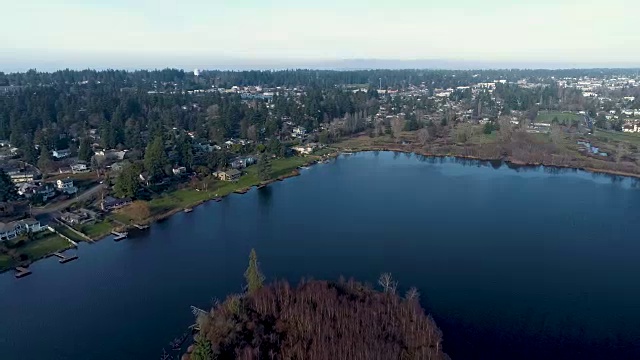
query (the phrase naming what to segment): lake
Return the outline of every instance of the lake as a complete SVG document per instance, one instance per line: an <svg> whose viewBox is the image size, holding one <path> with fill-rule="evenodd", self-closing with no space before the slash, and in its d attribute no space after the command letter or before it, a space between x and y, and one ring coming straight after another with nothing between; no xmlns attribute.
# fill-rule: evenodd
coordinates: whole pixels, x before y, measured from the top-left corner
<svg viewBox="0 0 640 360"><path fill-rule="evenodd" d="M231 195L219 203L211 202L153 225L147 233L118 243L108 239L78 248L79 260L62 265L52 258L32 264L32 276L16 280L11 273L0 274L0 359L157 359L164 347L194 322L189 305L208 308L216 298L240 291L250 249L255 248L267 279L286 279L296 282L303 277L336 280L342 275L373 284L382 272L391 272L403 291L414 285L420 290L422 304L444 332L444 350L454 359L538 359L543 358L640 359L640 242L637 237L640 212L640 189L634 179L543 167L515 167L493 162L430 158L387 152L369 152L347 156L303 170L301 175L243 195Z"/></svg>

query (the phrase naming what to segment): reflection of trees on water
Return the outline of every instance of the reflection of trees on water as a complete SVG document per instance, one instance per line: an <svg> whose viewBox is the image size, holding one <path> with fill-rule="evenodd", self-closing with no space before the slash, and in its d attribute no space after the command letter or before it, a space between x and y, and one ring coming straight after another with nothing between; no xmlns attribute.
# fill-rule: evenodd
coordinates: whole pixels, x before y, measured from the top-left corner
<svg viewBox="0 0 640 360"><path fill-rule="evenodd" d="M259 206L264 207L270 207L271 205L272 193L272 189L268 186L261 189L257 189L258 197L258 202Z"/></svg>
<svg viewBox="0 0 640 360"><path fill-rule="evenodd" d="M542 170L545 174L556 175L586 173L590 173L593 179L599 179L606 178L612 183L617 184L624 183L627 179L631 188L640 188L640 179L613 174L590 172L575 168L568 168L552 166L532 165L526 165L516 164L499 160L481 160L464 158L431 156L411 153L404 153L407 158L414 156L418 161L435 165L448 164L452 163L472 167L490 167L497 170L504 166L519 173L524 172L536 172ZM393 158L397 159L401 152L393 151ZM373 151L374 155L378 155L379 151Z"/></svg>

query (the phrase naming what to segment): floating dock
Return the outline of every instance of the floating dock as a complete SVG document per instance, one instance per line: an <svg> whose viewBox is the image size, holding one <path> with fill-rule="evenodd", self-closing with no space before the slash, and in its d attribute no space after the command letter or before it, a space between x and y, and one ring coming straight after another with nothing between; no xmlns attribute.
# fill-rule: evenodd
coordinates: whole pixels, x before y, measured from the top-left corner
<svg viewBox="0 0 640 360"><path fill-rule="evenodd" d="M32 272L26 268L22 267L16 267L15 270L16 270L15 277L17 278L21 278L32 274Z"/></svg>
<svg viewBox="0 0 640 360"><path fill-rule="evenodd" d="M75 255L70 257L66 257L66 256L60 253L54 253L54 256L60 258L59 263L63 264L69 262L73 261L79 258L77 257L79 256Z"/></svg>
<svg viewBox="0 0 640 360"><path fill-rule="evenodd" d="M112 231L111 234L115 236L114 239L114 241L120 241L126 238L127 238L128 234L127 232L120 233L115 231Z"/></svg>

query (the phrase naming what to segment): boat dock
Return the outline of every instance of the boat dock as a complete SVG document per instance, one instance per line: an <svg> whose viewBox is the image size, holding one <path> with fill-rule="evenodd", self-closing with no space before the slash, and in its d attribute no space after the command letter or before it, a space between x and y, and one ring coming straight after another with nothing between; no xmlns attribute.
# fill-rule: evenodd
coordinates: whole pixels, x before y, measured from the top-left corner
<svg viewBox="0 0 640 360"><path fill-rule="evenodd" d="M119 233L121 232L112 231L111 234L115 236L114 239L114 241L119 241L124 239L127 238L128 234L127 232Z"/></svg>
<svg viewBox="0 0 640 360"><path fill-rule="evenodd" d="M149 229L150 226L149 225L133 224L134 227L140 230L144 230Z"/></svg>
<svg viewBox="0 0 640 360"><path fill-rule="evenodd" d="M63 264L78 259L78 256L76 255L70 257L66 257L66 256L60 253L54 253L53 255L59 258L60 258L59 263Z"/></svg>
<svg viewBox="0 0 640 360"><path fill-rule="evenodd" d="M17 278L21 278L29 275L33 273L32 272L26 268L22 267L16 267L15 270L16 270L15 277Z"/></svg>
<svg viewBox="0 0 640 360"><path fill-rule="evenodd" d="M193 209L191 208L186 208L183 210L185 213L189 213L193 211Z"/></svg>

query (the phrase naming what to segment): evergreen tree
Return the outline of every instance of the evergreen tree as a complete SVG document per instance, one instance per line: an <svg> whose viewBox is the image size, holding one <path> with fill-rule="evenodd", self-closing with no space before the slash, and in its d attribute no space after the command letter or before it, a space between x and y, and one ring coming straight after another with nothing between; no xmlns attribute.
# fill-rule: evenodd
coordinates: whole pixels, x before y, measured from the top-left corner
<svg viewBox="0 0 640 360"><path fill-rule="evenodd" d="M78 151L78 158L83 161L89 162L90 161L92 156L93 156L93 150L92 152L90 141L88 137L84 137L80 142L80 145Z"/></svg>
<svg viewBox="0 0 640 360"><path fill-rule="evenodd" d="M255 249L252 249L250 253L249 260L249 265L244 275L247 285L246 285L248 293L253 293L261 288L262 288L265 277L260 271L257 256Z"/></svg>
<svg viewBox="0 0 640 360"><path fill-rule="evenodd" d="M51 169L53 162L50 154L49 151L46 146L42 145L40 148L40 155L37 163L38 167L44 174L48 173Z"/></svg>
<svg viewBox="0 0 640 360"><path fill-rule="evenodd" d="M150 179L154 180L158 180L164 176L164 168L168 163L167 156L164 149L164 142L162 136L156 136L152 142L148 145L145 152L144 161L144 166L149 175Z"/></svg>
<svg viewBox="0 0 640 360"><path fill-rule="evenodd" d="M269 159L266 154L262 153L260 157L258 164L258 175L260 180L264 181L269 180L272 176L271 163Z"/></svg>
<svg viewBox="0 0 640 360"><path fill-rule="evenodd" d="M0 169L0 201L4 202L9 201L16 200L19 196L17 193L17 189L9 177L4 170Z"/></svg>
<svg viewBox="0 0 640 360"><path fill-rule="evenodd" d="M134 197L136 194L140 186L138 179L139 173L139 167L132 165L127 165L121 172L116 179L114 187L115 194L120 197Z"/></svg>

